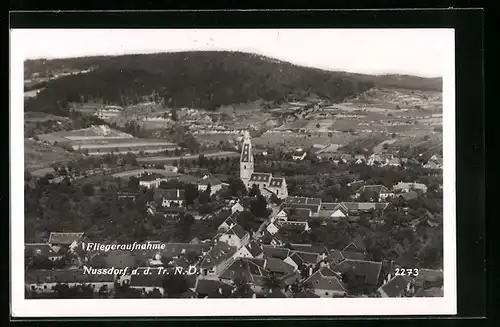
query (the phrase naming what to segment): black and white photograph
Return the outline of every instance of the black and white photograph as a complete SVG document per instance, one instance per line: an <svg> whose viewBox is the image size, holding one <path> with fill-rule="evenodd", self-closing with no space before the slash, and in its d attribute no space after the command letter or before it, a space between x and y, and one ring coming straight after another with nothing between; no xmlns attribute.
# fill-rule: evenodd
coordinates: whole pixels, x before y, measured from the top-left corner
<svg viewBox="0 0 500 327"><path fill-rule="evenodd" d="M19 314L66 316L90 314L105 316L299 315L456 314L454 82L454 31L450 29L97 29L15 29L11 31L11 77L12 189L13 305Z"/></svg>

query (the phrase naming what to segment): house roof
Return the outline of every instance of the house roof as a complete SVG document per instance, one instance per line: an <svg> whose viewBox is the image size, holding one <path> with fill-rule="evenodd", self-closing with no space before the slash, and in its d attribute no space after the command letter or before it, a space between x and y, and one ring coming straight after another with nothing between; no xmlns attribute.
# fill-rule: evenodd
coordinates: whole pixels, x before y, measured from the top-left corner
<svg viewBox="0 0 500 327"><path fill-rule="evenodd" d="M230 296L232 289L232 287L224 283L215 280L203 279L198 279L196 284L195 291L198 295L202 295L207 296L210 298L226 298Z"/></svg>
<svg viewBox="0 0 500 327"><path fill-rule="evenodd" d="M236 220L237 214L236 212L235 214L233 214L229 215L219 227L219 229L221 225L226 224L227 226L236 225L237 223L237 218Z"/></svg>
<svg viewBox="0 0 500 327"><path fill-rule="evenodd" d="M184 200L185 198L185 191L181 189L155 189L155 199L160 199L160 200L164 199L169 200Z"/></svg>
<svg viewBox="0 0 500 327"><path fill-rule="evenodd" d="M164 175L157 173L145 173L139 177L139 181L147 182L151 181L160 180L166 180L166 178Z"/></svg>
<svg viewBox="0 0 500 327"><path fill-rule="evenodd" d="M330 202L323 202L320 207L321 210L334 210L339 204L340 203Z"/></svg>
<svg viewBox="0 0 500 327"><path fill-rule="evenodd" d="M46 243L26 243L25 246L25 255L28 256L37 256L46 257L57 256L56 250L52 249L52 248L50 244Z"/></svg>
<svg viewBox="0 0 500 327"><path fill-rule="evenodd" d="M290 244L290 249L296 251L319 254L324 254L322 253L328 254L329 252L327 248L323 245L319 244L300 244L292 243L294 244Z"/></svg>
<svg viewBox="0 0 500 327"><path fill-rule="evenodd" d="M347 259L332 267L332 271L333 270L337 272L344 273L353 272L357 276L362 276L365 278L365 282L370 285L377 285L382 265L382 262L378 262L359 260Z"/></svg>
<svg viewBox="0 0 500 327"><path fill-rule="evenodd" d="M395 190L408 190L414 188L412 189L419 190L426 190L427 188L427 186L425 184L421 183L410 182L408 183L404 182L400 182L392 187Z"/></svg>
<svg viewBox="0 0 500 327"><path fill-rule="evenodd" d="M50 234L48 243L53 245L56 244L66 245L70 245L75 241L79 239L83 236L84 232L76 233L75 233L53 232L50 233Z"/></svg>
<svg viewBox="0 0 500 327"><path fill-rule="evenodd" d="M218 242L205 256L202 260L200 264L200 268L211 268L216 266L224 261L228 259L235 253L237 249L231 246L224 242Z"/></svg>
<svg viewBox="0 0 500 327"><path fill-rule="evenodd" d="M251 176L250 181L253 182L266 182L266 183L270 181L272 177L272 174L268 173L253 173Z"/></svg>
<svg viewBox="0 0 500 327"><path fill-rule="evenodd" d="M326 266L321 268L304 281L311 284L314 289L322 290L341 291L345 291L345 287L339 278L341 277L328 267Z"/></svg>
<svg viewBox="0 0 500 327"><path fill-rule="evenodd" d="M296 206L294 214L289 216L289 220L294 221L308 221L308 219L311 215L313 211L309 208L305 208L297 207Z"/></svg>
<svg viewBox="0 0 500 327"><path fill-rule="evenodd" d="M264 245L263 248L264 256L267 257L271 257L280 259L284 260L289 255L290 251L288 248L277 247L269 246Z"/></svg>
<svg viewBox="0 0 500 327"><path fill-rule="evenodd" d="M195 252L198 256L208 252L211 246L209 243L202 243L198 244L190 243L166 243L164 249L160 253L163 257L174 258L179 256L188 252Z"/></svg>
<svg viewBox="0 0 500 327"><path fill-rule="evenodd" d="M219 276L219 278L232 280L235 279L241 279L247 282L253 282L255 276L265 276L269 273L263 268L264 261L258 261L250 260L246 258L238 258L231 263L228 267L223 270Z"/></svg>
<svg viewBox="0 0 500 327"><path fill-rule="evenodd" d="M377 194L384 193L391 193L389 189L383 185L364 185L358 189L356 193L371 192L373 192Z"/></svg>
<svg viewBox="0 0 500 327"><path fill-rule="evenodd" d="M326 257L325 261L335 264L337 264L341 262L345 259L360 260L364 260L366 256L365 255L365 254L361 252L349 251L342 251L335 249L331 250L330 249L330 254Z"/></svg>
<svg viewBox="0 0 500 327"><path fill-rule="evenodd" d="M403 193L400 196L406 201L407 201L418 198L418 193L414 191L411 191Z"/></svg>
<svg viewBox="0 0 500 327"><path fill-rule="evenodd" d="M244 238L248 233L249 232L246 232L242 226L238 224L233 224L235 225L230 225L227 231L224 232L224 234L229 234L237 236L240 239Z"/></svg>
<svg viewBox="0 0 500 327"><path fill-rule="evenodd" d="M268 298L287 298L287 297L283 290L277 289L272 289L270 293L265 296Z"/></svg>
<svg viewBox="0 0 500 327"><path fill-rule="evenodd" d="M319 211L320 205L310 204L291 204L291 208L295 209L297 213L301 209L309 210L314 213L318 213ZM303 212L305 212L304 210Z"/></svg>
<svg viewBox="0 0 500 327"><path fill-rule="evenodd" d="M339 205L346 207L349 211L362 211L377 210L381 210L386 209L389 204L390 203L376 202L343 202Z"/></svg>
<svg viewBox="0 0 500 327"><path fill-rule="evenodd" d="M253 257L256 257L262 254L263 252L263 250L262 245L259 244L255 241L253 241L246 245L246 248Z"/></svg>
<svg viewBox="0 0 500 327"><path fill-rule="evenodd" d="M275 273L281 273L286 275L291 273L294 271L294 267L280 259L269 257L271 258L266 258L265 262L264 267L267 271Z"/></svg>
<svg viewBox="0 0 500 327"><path fill-rule="evenodd" d="M294 251L290 256L290 257L295 263L299 265L303 263L306 264L315 264L320 261L319 260L319 256L320 257L318 253L313 253L298 251Z"/></svg>
<svg viewBox="0 0 500 327"><path fill-rule="evenodd" d="M283 184L285 180L285 178L281 177L273 177L270 182L269 186L272 187L281 187Z"/></svg>
<svg viewBox="0 0 500 327"><path fill-rule="evenodd" d="M401 276L399 275L394 277L386 283L379 288L379 290L383 291L388 297L397 297L401 296L409 282L409 279L405 276Z"/></svg>
<svg viewBox="0 0 500 327"><path fill-rule="evenodd" d="M201 185L208 185L210 184L211 186L223 184L222 183L219 179L213 177L209 177L209 178L202 179L198 184Z"/></svg>
<svg viewBox="0 0 500 327"><path fill-rule="evenodd" d="M159 273L159 268L155 268L149 267L150 274L145 274L147 268L138 268L138 273L131 275L130 280L130 287L155 287L162 288L163 280L165 275Z"/></svg>
<svg viewBox="0 0 500 327"><path fill-rule="evenodd" d="M84 274L82 269L70 269L48 270L40 270L27 270L25 273L25 283L29 284L52 283L81 283L104 282L113 282L114 278L114 275L106 274L102 275L94 274Z"/></svg>
<svg viewBox="0 0 500 327"><path fill-rule="evenodd" d="M320 198L312 198L302 197L290 196L292 197L287 197L286 202L290 204L303 204L316 205L320 205L322 201L321 200Z"/></svg>

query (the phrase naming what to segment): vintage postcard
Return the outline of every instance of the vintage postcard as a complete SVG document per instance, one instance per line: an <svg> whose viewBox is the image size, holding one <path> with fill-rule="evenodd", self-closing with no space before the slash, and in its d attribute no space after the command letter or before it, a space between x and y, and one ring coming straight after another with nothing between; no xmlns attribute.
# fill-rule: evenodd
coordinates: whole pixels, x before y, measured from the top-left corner
<svg viewBox="0 0 500 327"><path fill-rule="evenodd" d="M12 313L13 317L132 316L299 316L433 315L456 314L455 145L454 31L450 29L267 29L132 30L15 29L11 31L11 75Z"/></svg>

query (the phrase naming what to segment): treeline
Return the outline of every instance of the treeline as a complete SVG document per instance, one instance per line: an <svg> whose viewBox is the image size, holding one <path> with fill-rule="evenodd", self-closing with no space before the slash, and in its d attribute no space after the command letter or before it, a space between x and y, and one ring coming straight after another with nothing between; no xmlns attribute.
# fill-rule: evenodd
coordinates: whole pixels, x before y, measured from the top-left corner
<svg viewBox="0 0 500 327"><path fill-rule="evenodd" d="M60 101L84 101L89 98L100 98L109 103L126 105L125 101L136 102L144 96L159 92L168 107L199 107L213 110L222 105L241 103L263 99L269 101L282 101L290 94L305 96L312 94L334 101L338 101L365 91L373 86L371 82L363 81L346 74L298 66L284 62L274 62L252 54L222 51L218 52L202 51L155 54L128 55L112 57L80 58L68 60L75 63L70 66L78 67L77 61L83 60L86 67L94 66L99 68L87 74L65 76L48 82L45 89L36 97L27 101L27 111L41 111L62 114L66 109L60 105Z"/></svg>

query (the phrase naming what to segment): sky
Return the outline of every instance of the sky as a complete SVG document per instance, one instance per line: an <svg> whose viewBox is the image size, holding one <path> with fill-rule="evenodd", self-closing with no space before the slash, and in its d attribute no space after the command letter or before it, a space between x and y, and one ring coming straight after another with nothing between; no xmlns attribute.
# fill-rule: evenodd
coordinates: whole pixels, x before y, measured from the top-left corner
<svg viewBox="0 0 500 327"><path fill-rule="evenodd" d="M450 29L251 29L244 30L230 29L185 29L181 30L165 29L161 30L131 29L126 30L114 29L101 30L93 29L34 29L12 30L11 37L21 42L24 59L59 58L99 55L111 55L201 50L233 50L260 54L301 65L323 69L372 74L407 74L428 77L443 77L445 63L453 53L454 45L454 32Z"/></svg>

